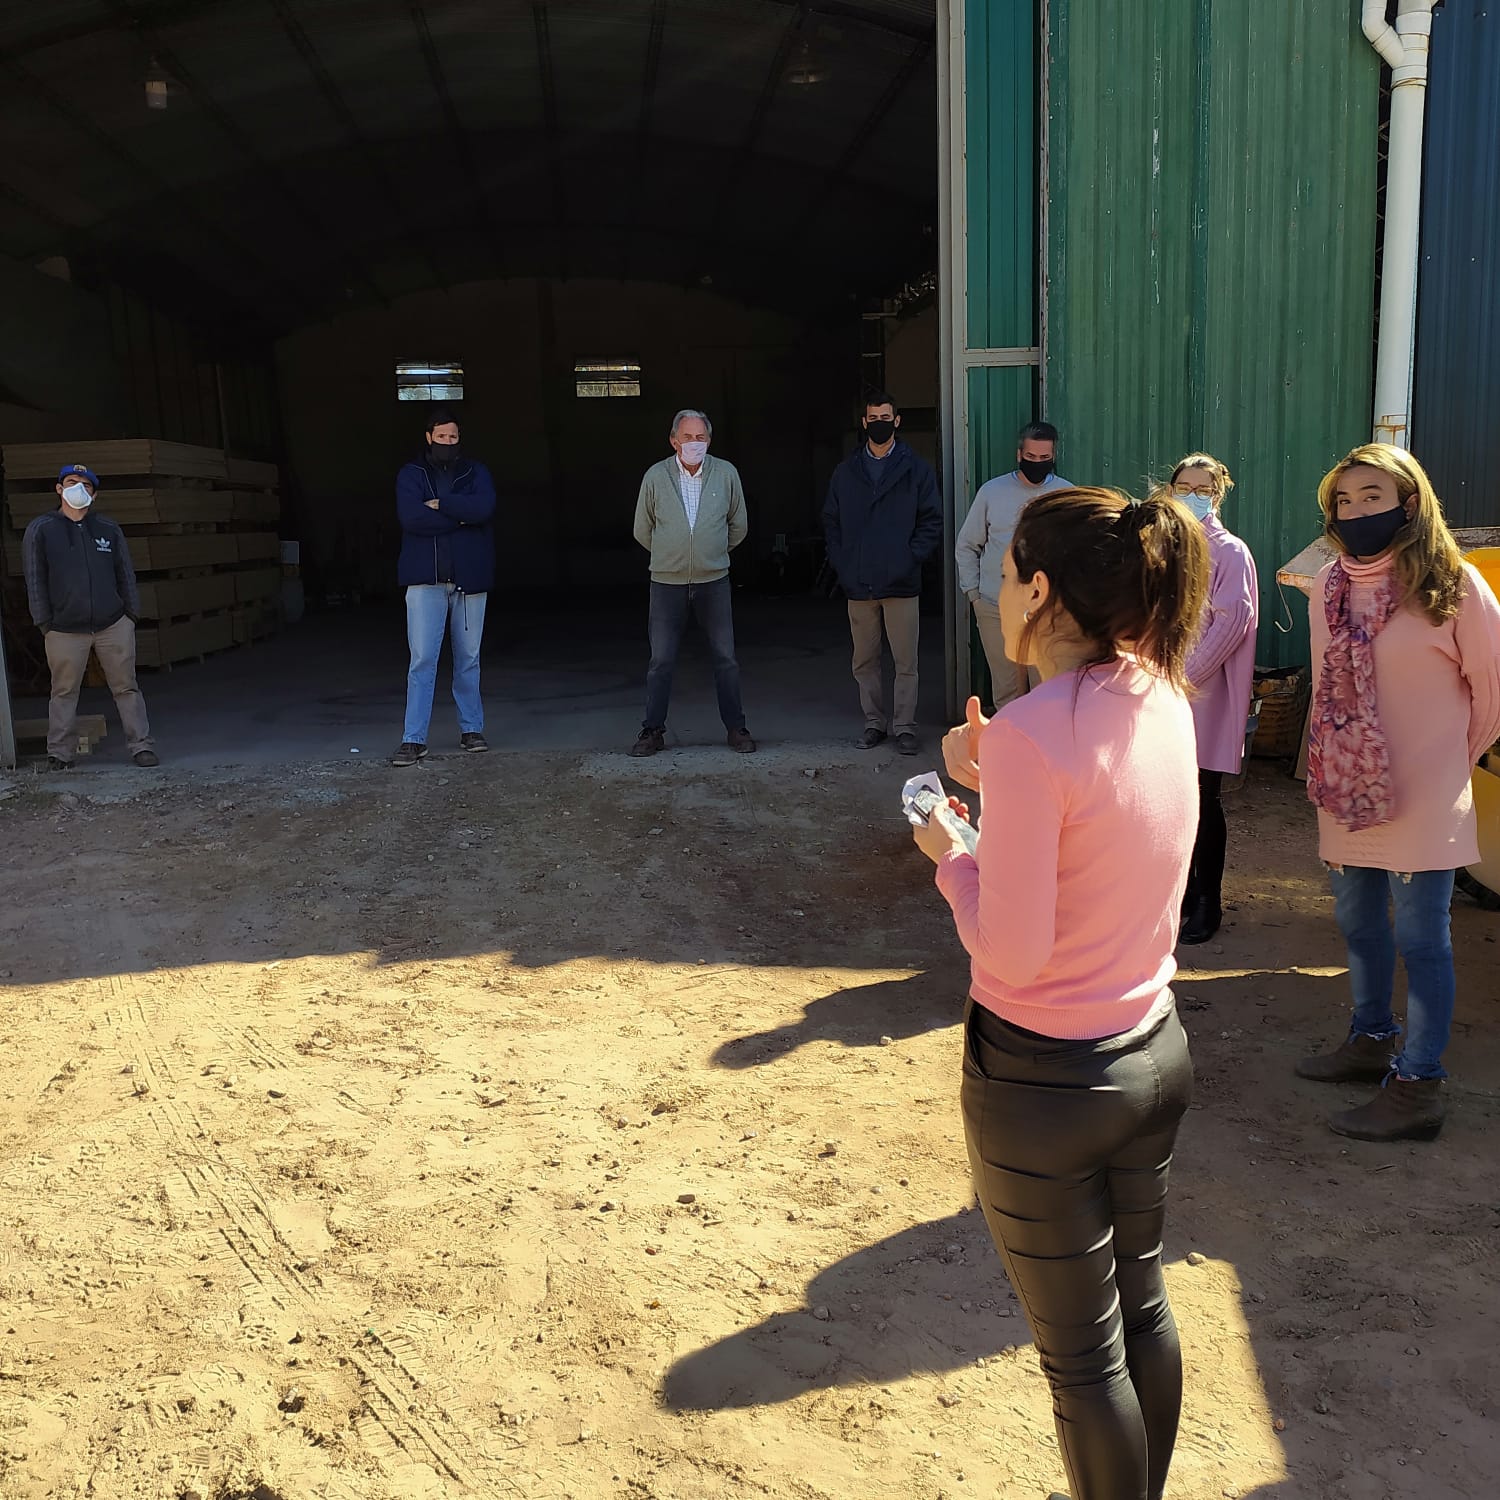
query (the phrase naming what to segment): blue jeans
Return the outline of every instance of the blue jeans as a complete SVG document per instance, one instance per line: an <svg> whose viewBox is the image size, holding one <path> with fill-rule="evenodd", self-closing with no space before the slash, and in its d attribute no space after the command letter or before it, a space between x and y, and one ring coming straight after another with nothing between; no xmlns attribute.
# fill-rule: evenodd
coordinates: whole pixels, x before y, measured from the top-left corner
<svg viewBox="0 0 1500 1500"><path fill-rule="evenodd" d="M453 666L452 692L457 709L460 733L482 733L485 724L480 692L480 654L487 594L465 594L450 584L408 586L406 593L407 620L410 651L404 742L426 744L432 711L437 668L446 629L451 635Z"/></svg>
<svg viewBox="0 0 1500 1500"><path fill-rule="evenodd" d="M1404 961L1408 980L1406 1043L1395 1061L1399 1076L1410 1079L1441 1079L1447 1076L1440 1061L1449 1039L1455 1004L1455 977L1450 934L1450 910L1454 884L1454 871L1425 871L1407 876L1379 869L1349 866L1329 871L1338 924L1346 942L1354 1006L1350 1032L1384 1040L1402 1034L1391 1009L1397 950ZM1394 904L1394 931L1389 908Z"/></svg>
<svg viewBox="0 0 1500 1500"><path fill-rule="evenodd" d="M730 578L726 577L709 583L685 585L651 583L648 627L651 655L647 673L644 729L664 729L674 670L690 614L695 616L706 638L711 654L720 716L727 731L746 727L740 692L740 671L735 655Z"/></svg>

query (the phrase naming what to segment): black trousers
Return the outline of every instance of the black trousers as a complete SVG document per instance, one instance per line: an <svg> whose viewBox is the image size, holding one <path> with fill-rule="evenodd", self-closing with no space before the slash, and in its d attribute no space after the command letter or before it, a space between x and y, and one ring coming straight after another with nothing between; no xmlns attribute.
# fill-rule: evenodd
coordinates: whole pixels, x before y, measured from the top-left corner
<svg viewBox="0 0 1500 1500"><path fill-rule="evenodd" d="M1174 1141L1193 1086L1187 1039L1173 1007L1151 1027L1100 1041L1063 1041L1022 1030L972 1002L966 1015L962 1102L971 1166L978 1197L1012 1285L1026 1313L1052 1393L1057 1433L1074 1500L1161 1500L1177 1432L1182 1386L1180 1346L1162 1275L1162 1234Z"/></svg>
<svg viewBox="0 0 1500 1500"><path fill-rule="evenodd" d="M1221 799L1223 773L1200 770L1198 774L1199 792L1199 821L1190 866L1185 900L1190 901L1197 897L1206 897L1216 904L1220 901L1227 846L1227 826Z"/></svg>

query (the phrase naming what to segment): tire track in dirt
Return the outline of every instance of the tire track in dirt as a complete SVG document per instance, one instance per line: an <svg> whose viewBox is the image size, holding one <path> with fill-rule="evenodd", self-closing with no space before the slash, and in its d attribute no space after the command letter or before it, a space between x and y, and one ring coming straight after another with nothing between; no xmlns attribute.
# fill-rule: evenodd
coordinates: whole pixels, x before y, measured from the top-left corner
<svg viewBox="0 0 1500 1500"><path fill-rule="evenodd" d="M306 1264L277 1227L270 1204L255 1183L248 1167L224 1154L192 1104L166 1091L178 1088L179 1076L152 1028L162 1010L134 1001L105 1012L105 1022L115 1029L149 1098L146 1115L160 1138L168 1167L164 1190L179 1225L199 1224L213 1255L237 1281L249 1317L221 1331L228 1337L277 1333L276 1322L288 1315L315 1317L321 1301L319 1284L301 1268ZM432 1381L418 1354L419 1325L399 1326L384 1334L372 1329L345 1355L361 1379L365 1406L354 1427L371 1456L395 1479L410 1462L429 1464L464 1491L487 1496L520 1493L515 1481L482 1445L488 1432L455 1393ZM251 1027L233 1028L200 1011L197 1020L259 1066L288 1070L295 1064ZM205 1009L216 1002L205 986L186 975L176 975L201 994ZM368 1118L371 1111L341 1089L339 1102Z"/></svg>
<svg viewBox="0 0 1500 1500"><path fill-rule="evenodd" d="M365 1387L367 1430L361 1433L377 1457L386 1448L384 1463L391 1465L399 1453L414 1461L431 1462L445 1475L467 1490L490 1496L524 1493L514 1476L506 1471L503 1461L484 1451L482 1437L502 1441L475 1418L458 1393L444 1382L434 1382L422 1358L417 1342L437 1320L414 1314L385 1333L369 1328L352 1361ZM412 1446L411 1434L416 1436L421 1448Z"/></svg>

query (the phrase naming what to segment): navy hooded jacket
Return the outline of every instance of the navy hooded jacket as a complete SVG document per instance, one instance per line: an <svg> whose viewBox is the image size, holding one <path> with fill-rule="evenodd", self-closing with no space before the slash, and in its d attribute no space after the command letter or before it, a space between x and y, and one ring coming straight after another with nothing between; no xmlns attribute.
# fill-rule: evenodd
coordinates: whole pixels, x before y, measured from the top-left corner
<svg viewBox="0 0 1500 1500"><path fill-rule="evenodd" d="M834 470L822 516L829 560L847 597L855 601L920 595L922 564L938 550L944 532L935 476L930 466L899 437L892 451L877 464L865 462L865 441Z"/></svg>
<svg viewBox="0 0 1500 1500"><path fill-rule="evenodd" d="M397 511L403 534L398 570L400 586L451 583L465 593L486 593L493 586L495 575L493 523L497 497L491 476L485 465L463 458L455 465L439 467L424 459L406 464L398 474L396 489ZM437 498L440 508L431 510L425 502Z"/></svg>

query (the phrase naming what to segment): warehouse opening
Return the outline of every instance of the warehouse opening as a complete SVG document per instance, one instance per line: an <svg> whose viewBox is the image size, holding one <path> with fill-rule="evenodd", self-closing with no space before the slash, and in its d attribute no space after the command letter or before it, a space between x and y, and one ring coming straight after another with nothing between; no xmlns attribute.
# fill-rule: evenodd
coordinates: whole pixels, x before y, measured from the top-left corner
<svg viewBox="0 0 1500 1500"><path fill-rule="evenodd" d="M52 498L47 466L72 444L104 457L106 505L143 547L137 566L152 588L141 661L207 656L285 623L396 603L394 472L421 444L424 400L456 402L467 448L495 471L502 500L496 609L546 616L640 596L644 575L629 524L640 473L666 451L666 423L681 406L712 413L715 451L740 467L755 523L734 575L747 593L788 598L818 586L817 512L830 470L852 443L861 388L889 386L906 409L905 436L931 460L937 447L936 14L935 0L573 0L522 4L499 0L78 0L1 19L0 297L8 334L0 353L0 441L6 449L5 636L13 682L34 687L40 655L19 585L19 528Z"/></svg>

